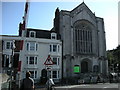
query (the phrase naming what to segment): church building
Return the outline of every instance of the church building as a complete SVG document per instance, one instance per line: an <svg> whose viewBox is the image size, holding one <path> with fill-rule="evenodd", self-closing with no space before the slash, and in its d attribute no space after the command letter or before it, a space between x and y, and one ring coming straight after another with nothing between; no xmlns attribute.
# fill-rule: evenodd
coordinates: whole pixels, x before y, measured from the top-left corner
<svg viewBox="0 0 120 90"><path fill-rule="evenodd" d="M61 40L63 41L62 51L63 49L63 77L71 77L80 76L81 73L100 73L103 75L107 75L108 71L108 61L106 58L106 42L104 24L104 19L100 17L97 17L87 6L84 2L78 6L74 8L74 9L70 11L64 10L59 11L59 9L57 8L55 13L54 26L55 31L61 36ZM76 72L79 74L76 74L75 69L75 67L78 67L78 71Z"/></svg>

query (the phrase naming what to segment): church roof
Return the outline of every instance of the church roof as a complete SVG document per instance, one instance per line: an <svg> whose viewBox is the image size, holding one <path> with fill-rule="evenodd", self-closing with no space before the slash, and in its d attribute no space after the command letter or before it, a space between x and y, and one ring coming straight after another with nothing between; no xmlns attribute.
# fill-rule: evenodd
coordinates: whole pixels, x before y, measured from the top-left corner
<svg viewBox="0 0 120 90"><path fill-rule="evenodd" d="M84 11L86 11L88 15L89 14L93 19L94 21L96 17L95 15L88 7L83 1L81 4L76 7L72 10L70 12L73 17L74 15Z"/></svg>
<svg viewBox="0 0 120 90"><path fill-rule="evenodd" d="M36 33L36 38L43 38L50 39L51 37L51 31L47 30L36 29L28 28L27 31L26 37L29 37L29 32L31 31L35 31Z"/></svg>
<svg viewBox="0 0 120 90"><path fill-rule="evenodd" d="M72 15L77 14L84 10L88 12L87 13L95 20L96 16L95 15L88 7L83 1L81 4L80 4L72 10L70 11L65 10L61 10L61 12L65 12L67 14L71 14L71 16L74 16Z"/></svg>
<svg viewBox="0 0 120 90"><path fill-rule="evenodd" d="M93 13L83 1L81 4L80 4L71 11L72 12L78 8L80 7L84 7L84 6L92 13Z"/></svg>

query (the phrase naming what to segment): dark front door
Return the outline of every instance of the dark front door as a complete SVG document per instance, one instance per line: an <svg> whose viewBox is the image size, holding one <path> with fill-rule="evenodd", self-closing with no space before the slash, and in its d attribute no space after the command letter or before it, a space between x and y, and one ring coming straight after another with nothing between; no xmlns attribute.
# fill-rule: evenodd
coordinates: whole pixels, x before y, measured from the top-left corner
<svg viewBox="0 0 120 90"><path fill-rule="evenodd" d="M87 73L88 71L88 62L84 61L82 61L81 66L81 73Z"/></svg>
<svg viewBox="0 0 120 90"><path fill-rule="evenodd" d="M47 70L45 69L44 68L41 72L41 76L47 78Z"/></svg>
<svg viewBox="0 0 120 90"><path fill-rule="evenodd" d="M45 69L44 68L41 72L40 82L41 84L45 84L47 80L47 70Z"/></svg>

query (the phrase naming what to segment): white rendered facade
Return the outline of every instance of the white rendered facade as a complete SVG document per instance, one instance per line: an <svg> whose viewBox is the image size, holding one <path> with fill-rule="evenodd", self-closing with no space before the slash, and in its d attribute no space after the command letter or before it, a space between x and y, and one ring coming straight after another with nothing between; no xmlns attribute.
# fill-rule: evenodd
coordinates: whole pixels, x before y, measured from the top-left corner
<svg viewBox="0 0 120 90"><path fill-rule="evenodd" d="M23 39L23 47L21 51L18 47L18 51L15 50L14 53L14 55L18 55L16 59L14 59L14 61L17 60L16 66L17 65L20 60L22 62L21 65L16 67L16 71L18 67L19 69L20 67L20 71L17 71L19 72L15 74L16 80L20 80L24 78L25 78L26 71L30 71L32 75L32 78L36 81L34 82L40 81L41 73L42 70L47 68L46 67L44 64L49 54L51 58L52 59L54 64L52 65L51 66L51 78L53 78L55 82L59 82L60 78L61 80L62 70L62 42L56 38L56 33L51 33L51 39L47 39L31 37L32 36L28 37L10 36L1 36L0 38L2 42L2 44L1 42L3 49L2 47L1 56L2 60L4 60L2 64L3 68L3 73L7 73L7 72L11 66L11 62L13 62L12 55L12 51L11 47L12 47L13 40L18 41L22 41ZM17 47L21 46L20 42L18 45L17 43ZM55 34L55 38L53 37Z"/></svg>
<svg viewBox="0 0 120 90"><path fill-rule="evenodd" d="M30 71L32 73L32 77L35 81L39 81L41 76L41 71L44 69L46 69L46 65L45 67L44 63L46 60L49 54L54 63L51 67L52 67L51 72L51 78L53 78L56 82L60 80L58 79L61 79L62 65L62 52L61 50L62 46L61 46L62 44L60 40L52 39L44 39L40 38L28 37L24 37L24 40L23 49L20 53L20 61L22 61L21 68L21 73L20 77L21 79L25 77L25 75L26 71Z"/></svg>

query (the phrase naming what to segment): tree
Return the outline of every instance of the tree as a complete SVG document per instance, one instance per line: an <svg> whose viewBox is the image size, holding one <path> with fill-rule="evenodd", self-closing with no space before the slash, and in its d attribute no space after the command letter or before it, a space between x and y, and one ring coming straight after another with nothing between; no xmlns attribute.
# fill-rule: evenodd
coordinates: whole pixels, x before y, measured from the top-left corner
<svg viewBox="0 0 120 90"><path fill-rule="evenodd" d="M115 59L116 59L119 64L120 64L120 45L114 50L113 54Z"/></svg>
<svg viewBox="0 0 120 90"><path fill-rule="evenodd" d="M113 63L114 59L113 53L113 50L108 50L107 53L108 64L110 67Z"/></svg>
<svg viewBox="0 0 120 90"><path fill-rule="evenodd" d="M120 44L114 51L113 53L114 57L117 61L117 68L119 73L120 71Z"/></svg>
<svg viewBox="0 0 120 90"><path fill-rule="evenodd" d="M109 68L114 69L116 71L114 72L119 71L120 73L120 45L118 45L118 47L116 49L110 50L107 51L107 55ZM117 69L118 69L118 70L117 71Z"/></svg>

